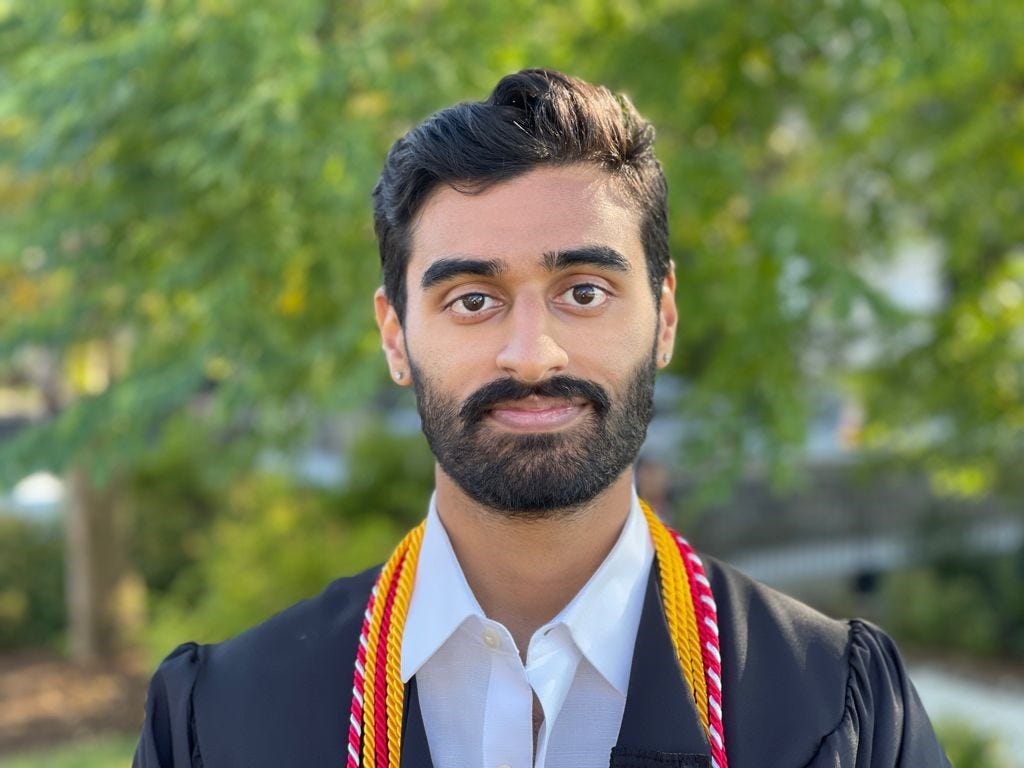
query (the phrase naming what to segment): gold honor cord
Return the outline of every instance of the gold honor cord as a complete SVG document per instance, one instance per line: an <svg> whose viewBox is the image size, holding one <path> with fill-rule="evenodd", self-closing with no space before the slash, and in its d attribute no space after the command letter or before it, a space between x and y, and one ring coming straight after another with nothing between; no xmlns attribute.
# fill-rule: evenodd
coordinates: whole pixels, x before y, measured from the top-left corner
<svg viewBox="0 0 1024 768"><path fill-rule="evenodd" d="M399 768L404 700L404 687L401 677L401 644L425 526L423 522L407 534L384 565L369 599L355 669L348 746L348 768ZM678 662L688 683L705 730L711 735L708 706L707 658L703 651L694 594L682 545L688 546L660 521L647 504L641 501L657 558L661 591L666 619ZM713 762L724 768L724 748L719 748L722 759Z"/></svg>
<svg viewBox="0 0 1024 768"><path fill-rule="evenodd" d="M408 547L396 588L392 607L390 631L388 636L386 665L387 673L387 695L389 768L399 768L404 702L404 687L401 677L401 646L425 525L420 523L407 537Z"/></svg>
<svg viewBox="0 0 1024 768"><path fill-rule="evenodd" d="M667 623L680 666L689 685L705 730L709 725L706 680L696 613L694 609L695 600L692 594L684 563L672 533L642 499L640 503L648 524L658 562L661 588Z"/></svg>
<svg viewBox="0 0 1024 768"><path fill-rule="evenodd" d="M373 606L365 639L366 658L364 683L360 692L362 700L362 723L360 727L362 739L362 767L374 768L378 767L377 754L387 753L388 768L399 768L402 717L404 704L404 688L400 673L401 652L400 645L425 525L425 521L412 530L399 544L383 567L372 596ZM382 655L380 638L385 612L390 607L390 621ZM386 748L376 742L383 737L386 742ZM392 594L392 586L395 590L390 606L388 599ZM353 761L352 749L349 749L349 762ZM376 711L383 702L384 712ZM352 734L350 730L350 746L352 746Z"/></svg>

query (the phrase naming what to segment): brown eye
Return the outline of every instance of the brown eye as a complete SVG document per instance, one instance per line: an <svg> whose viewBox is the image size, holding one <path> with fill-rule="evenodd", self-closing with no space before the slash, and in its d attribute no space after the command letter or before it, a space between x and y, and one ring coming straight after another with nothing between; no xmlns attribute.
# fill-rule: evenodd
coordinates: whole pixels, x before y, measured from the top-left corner
<svg viewBox="0 0 1024 768"><path fill-rule="evenodd" d="M583 283L570 288L560 295L559 301L571 307L593 309L603 305L609 298L608 290L596 285Z"/></svg>
<svg viewBox="0 0 1024 768"><path fill-rule="evenodd" d="M592 303L598 295L595 287L590 285L582 285L573 288L573 298L575 302L581 305L587 305Z"/></svg>
<svg viewBox="0 0 1024 768"><path fill-rule="evenodd" d="M471 312L475 312L480 310L484 307L485 301L485 297L481 294L469 294L469 295L462 297L459 301L464 309Z"/></svg>
<svg viewBox="0 0 1024 768"><path fill-rule="evenodd" d="M474 315L495 307L497 303L495 299L486 294L478 292L473 292L462 295L450 302L447 306L454 314L466 317Z"/></svg>

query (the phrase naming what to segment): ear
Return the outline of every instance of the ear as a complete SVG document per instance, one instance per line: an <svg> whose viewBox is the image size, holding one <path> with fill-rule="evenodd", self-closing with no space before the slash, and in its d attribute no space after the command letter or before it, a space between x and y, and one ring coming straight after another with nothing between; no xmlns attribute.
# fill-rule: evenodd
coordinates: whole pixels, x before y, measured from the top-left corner
<svg viewBox="0 0 1024 768"><path fill-rule="evenodd" d="M396 311L386 297L383 287L379 287L374 295L375 315L377 324L381 335L382 346L391 374L391 379L401 386L408 386L411 382L411 369L405 350L404 333Z"/></svg>
<svg viewBox="0 0 1024 768"><path fill-rule="evenodd" d="M676 278L674 261L670 261L669 271L662 283L659 316L659 330L657 344L657 364L660 369L667 366L671 358L673 351L678 318L675 297Z"/></svg>

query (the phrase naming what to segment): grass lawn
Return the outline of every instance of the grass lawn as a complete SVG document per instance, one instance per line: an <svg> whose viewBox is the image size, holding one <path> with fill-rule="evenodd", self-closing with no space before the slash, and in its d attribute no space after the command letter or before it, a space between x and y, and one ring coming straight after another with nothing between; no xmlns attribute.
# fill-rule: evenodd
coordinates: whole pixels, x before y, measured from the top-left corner
<svg viewBox="0 0 1024 768"><path fill-rule="evenodd" d="M0 759L0 768L126 768L130 765L138 735L110 735L73 743L52 749L37 750Z"/></svg>

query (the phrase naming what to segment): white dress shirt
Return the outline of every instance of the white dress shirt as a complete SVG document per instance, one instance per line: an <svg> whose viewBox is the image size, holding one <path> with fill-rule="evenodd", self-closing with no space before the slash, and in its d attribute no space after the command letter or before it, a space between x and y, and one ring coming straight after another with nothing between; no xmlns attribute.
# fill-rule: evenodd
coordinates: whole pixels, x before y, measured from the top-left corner
<svg viewBox="0 0 1024 768"><path fill-rule="evenodd" d="M508 628L486 617L468 585L432 498L402 643L401 675L404 682L416 675L420 706L433 763L438 768L479 766L483 768L604 768L617 738L624 709L633 652L653 553L647 525L634 491L630 512L616 544L583 588L554 619L536 631L529 642L525 666ZM533 694L544 712L535 751L533 743Z"/></svg>

